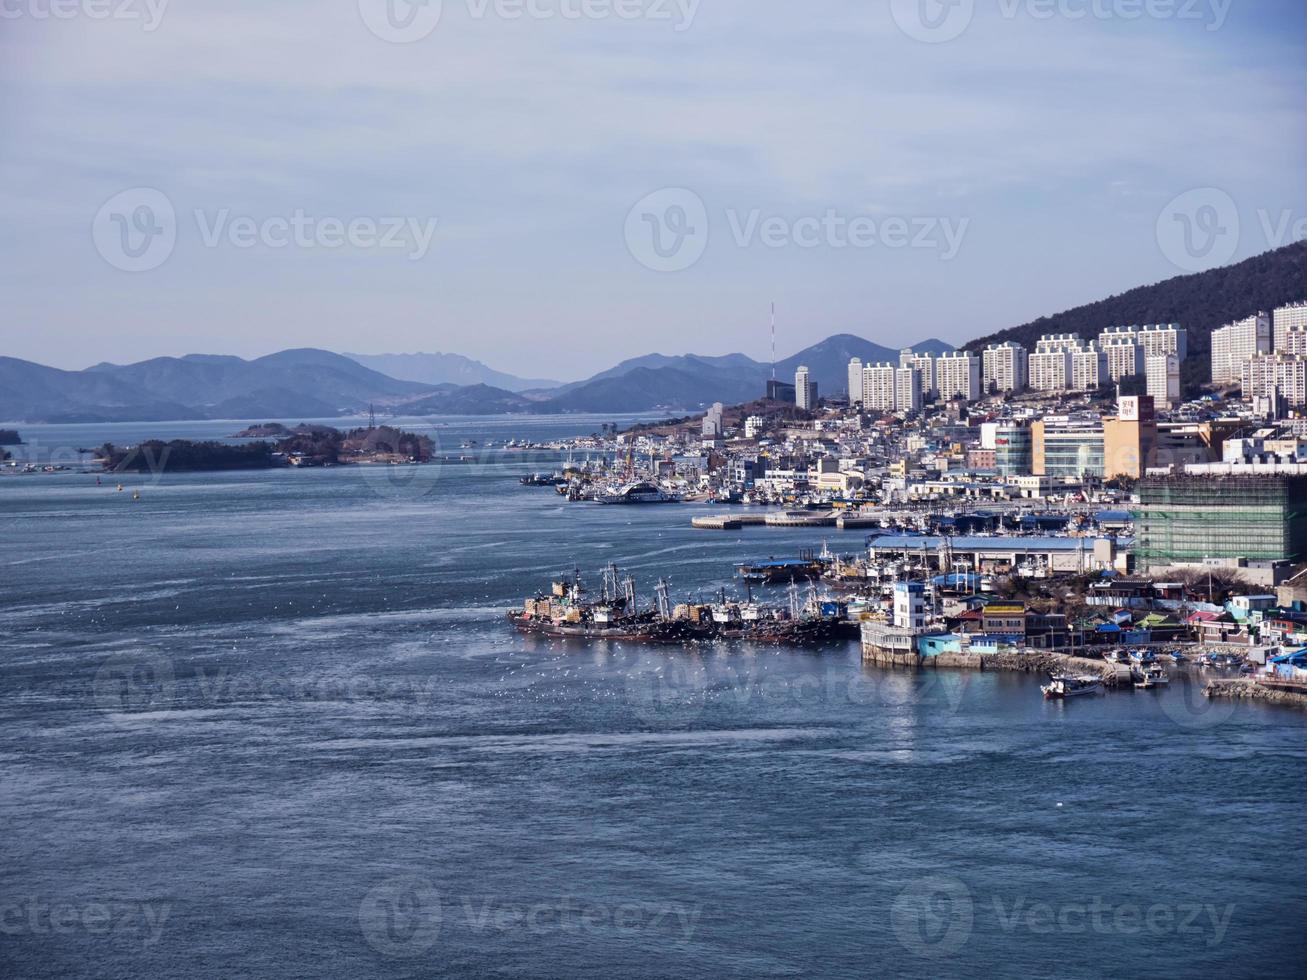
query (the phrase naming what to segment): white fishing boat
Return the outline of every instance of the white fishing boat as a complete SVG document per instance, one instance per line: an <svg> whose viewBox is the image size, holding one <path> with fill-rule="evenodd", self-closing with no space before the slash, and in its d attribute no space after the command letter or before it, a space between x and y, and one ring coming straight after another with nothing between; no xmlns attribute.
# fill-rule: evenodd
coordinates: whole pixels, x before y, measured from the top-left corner
<svg viewBox="0 0 1307 980"><path fill-rule="evenodd" d="M1152 689L1169 684L1170 677L1160 666L1150 666L1141 671L1135 673L1135 679L1134 684L1136 689Z"/></svg>
<svg viewBox="0 0 1307 980"><path fill-rule="evenodd" d="M1091 675L1052 675L1049 684L1041 686L1045 699L1067 699L1075 697L1100 694L1104 689L1102 678Z"/></svg>

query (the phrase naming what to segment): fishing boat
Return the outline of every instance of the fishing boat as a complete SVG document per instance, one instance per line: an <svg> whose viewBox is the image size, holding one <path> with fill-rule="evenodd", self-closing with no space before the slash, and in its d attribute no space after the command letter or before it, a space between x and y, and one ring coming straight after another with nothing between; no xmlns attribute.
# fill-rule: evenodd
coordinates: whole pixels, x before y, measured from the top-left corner
<svg viewBox="0 0 1307 980"><path fill-rule="evenodd" d="M1052 675L1049 684L1040 686L1044 696L1047 700L1065 699L1102 693L1104 688L1102 677L1091 675Z"/></svg>
<svg viewBox="0 0 1307 980"><path fill-rule="evenodd" d="M567 483L566 478L557 474L533 473L520 477L520 483L525 486L540 487L547 487L558 486Z"/></svg>
<svg viewBox="0 0 1307 980"><path fill-rule="evenodd" d="M1135 674L1134 685L1136 689L1154 689L1169 684L1170 677L1160 666L1151 666Z"/></svg>
<svg viewBox="0 0 1307 980"><path fill-rule="evenodd" d="M1157 656L1151 649L1141 648L1130 651L1130 656L1131 660L1139 664L1151 664L1156 662Z"/></svg>

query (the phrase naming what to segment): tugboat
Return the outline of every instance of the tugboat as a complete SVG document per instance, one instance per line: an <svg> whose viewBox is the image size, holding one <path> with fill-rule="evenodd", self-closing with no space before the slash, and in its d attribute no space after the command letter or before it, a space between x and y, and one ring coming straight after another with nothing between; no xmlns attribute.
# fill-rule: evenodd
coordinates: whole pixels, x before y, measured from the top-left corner
<svg viewBox="0 0 1307 980"><path fill-rule="evenodd" d="M1045 699L1051 700L1058 699L1069 699L1075 697L1098 694L1103 692L1104 687L1102 678L1091 675L1051 675L1050 684L1040 686Z"/></svg>

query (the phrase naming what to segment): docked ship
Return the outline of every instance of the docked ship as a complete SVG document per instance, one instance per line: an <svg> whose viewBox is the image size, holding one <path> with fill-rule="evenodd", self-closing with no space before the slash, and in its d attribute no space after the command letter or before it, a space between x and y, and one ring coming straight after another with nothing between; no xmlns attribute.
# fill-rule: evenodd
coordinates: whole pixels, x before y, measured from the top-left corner
<svg viewBox="0 0 1307 980"><path fill-rule="evenodd" d="M647 481L637 481L618 486L612 485L594 495L595 501L602 504L617 505L626 505L660 503L678 503L681 499L679 495L665 491L655 484Z"/></svg>
<svg viewBox="0 0 1307 980"><path fill-rule="evenodd" d="M678 622L659 612L667 606L666 582L659 582L659 608L642 611L638 610L632 577L622 578L616 564L611 564L604 570L601 596L593 601L589 598L578 569L570 580L552 582L550 594L527 599L521 610L510 610L507 616L520 632L563 638L596 639L651 643L680 643L695 639L697 631L690 622Z"/></svg>
<svg viewBox="0 0 1307 980"><path fill-rule="evenodd" d="M526 600L522 608L508 611L508 618L521 633L588 640L601 639L645 643L683 644L700 641L737 640L786 645L820 645L840 639L850 628L842 603L817 601L815 594L801 604L796 587L792 586L789 607L769 607L753 602L751 596L743 601L729 600L723 589L715 602L671 605L668 582L658 581L654 608L639 610L632 577L623 578L614 564L604 569L601 594L596 600L589 597L577 570L570 580L553 582L549 593Z"/></svg>
<svg viewBox="0 0 1307 980"><path fill-rule="evenodd" d="M566 478L560 474L532 473L520 478L520 483L525 486L542 487L550 487L562 485L568 482Z"/></svg>

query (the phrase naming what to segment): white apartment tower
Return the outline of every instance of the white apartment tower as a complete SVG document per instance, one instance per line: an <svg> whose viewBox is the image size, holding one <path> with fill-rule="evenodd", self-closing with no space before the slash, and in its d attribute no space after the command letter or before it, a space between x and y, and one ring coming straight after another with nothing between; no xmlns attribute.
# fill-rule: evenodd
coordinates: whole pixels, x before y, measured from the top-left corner
<svg viewBox="0 0 1307 980"><path fill-rule="evenodd" d="M1144 350L1137 340L1137 335L1132 328L1111 328L1100 335L1100 345L1106 357L1109 376L1114 383L1124 378L1138 376L1144 373Z"/></svg>
<svg viewBox="0 0 1307 980"><path fill-rule="evenodd" d="M963 351L954 351L941 354L935 361L937 394L940 401L949 401L960 396L968 402L976 401L982 396L981 358Z"/></svg>
<svg viewBox="0 0 1307 980"><path fill-rule="evenodd" d="M1080 339L1074 334L1045 335L1037 344L1035 351L1028 356L1029 385L1032 390L1052 392L1065 391L1071 386L1073 374L1072 357L1074 352L1080 349Z"/></svg>
<svg viewBox="0 0 1307 980"><path fill-rule="evenodd" d="M1273 351L1278 353L1287 350L1290 331L1307 331L1307 301L1276 308L1273 312Z"/></svg>
<svg viewBox="0 0 1307 980"><path fill-rule="evenodd" d="M921 371L914 366L901 366L895 370L895 409L900 412L919 411L922 406L922 391L923 383Z"/></svg>
<svg viewBox="0 0 1307 980"><path fill-rule="evenodd" d="M1076 391L1095 391L1110 379L1106 355L1092 340L1083 348L1071 354L1072 371L1071 386Z"/></svg>
<svg viewBox="0 0 1307 980"><path fill-rule="evenodd" d="M862 399L865 409L876 411L894 411L896 402L895 396L897 368L892 363L866 364L863 369Z"/></svg>
<svg viewBox="0 0 1307 980"><path fill-rule="evenodd" d="M1275 391L1284 403L1293 407L1307 406L1307 358L1282 353L1257 355L1244 361L1241 372L1242 394L1245 399L1266 397Z"/></svg>
<svg viewBox="0 0 1307 980"><path fill-rule="evenodd" d="M990 344L982 354L982 379L984 391L1017 392L1024 390L1027 383L1027 354L1025 348L1014 342L1007 342L1003 344Z"/></svg>
<svg viewBox="0 0 1307 980"><path fill-rule="evenodd" d="M801 409L811 410L816 408L817 400L817 385L810 380L810 373L807 366L799 366L796 371L795 380L795 390L796 406Z"/></svg>
<svg viewBox="0 0 1307 980"><path fill-rule="evenodd" d="M851 406L861 400L863 367L861 359L855 357L850 361L847 371L848 385L847 389L849 401Z"/></svg>
<svg viewBox="0 0 1307 980"><path fill-rule="evenodd" d="M1211 367L1213 384L1232 384L1241 382L1243 364L1252 357L1271 352L1272 338L1272 319L1269 313L1261 312L1255 315L1225 326L1213 331L1211 337Z"/></svg>
<svg viewBox="0 0 1307 980"><path fill-rule="evenodd" d="M1155 405L1165 406L1179 402L1181 393L1180 376L1180 359L1176 353L1158 353L1146 357L1146 393L1154 399Z"/></svg>
<svg viewBox="0 0 1307 980"><path fill-rule="evenodd" d="M920 374L920 389L923 402L928 397L937 394L937 384L935 364L935 358L929 353L916 353L910 349L905 349L900 352L900 367L911 367L917 369Z"/></svg>
<svg viewBox="0 0 1307 980"><path fill-rule="evenodd" d="M1138 344L1143 350L1145 359L1160 354L1174 354L1182 362L1186 359L1188 351L1187 330L1177 323L1146 325L1138 330L1136 335Z"/></svg>

